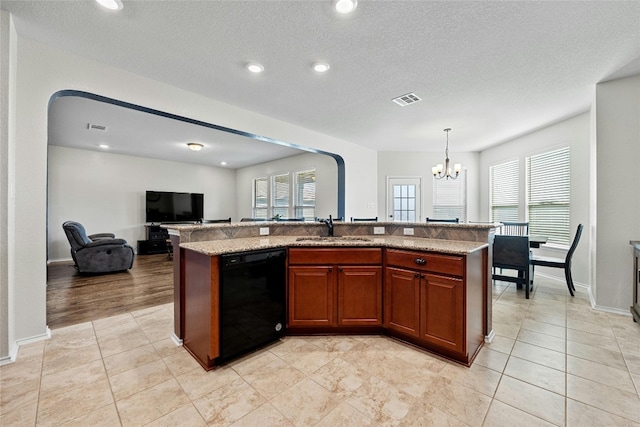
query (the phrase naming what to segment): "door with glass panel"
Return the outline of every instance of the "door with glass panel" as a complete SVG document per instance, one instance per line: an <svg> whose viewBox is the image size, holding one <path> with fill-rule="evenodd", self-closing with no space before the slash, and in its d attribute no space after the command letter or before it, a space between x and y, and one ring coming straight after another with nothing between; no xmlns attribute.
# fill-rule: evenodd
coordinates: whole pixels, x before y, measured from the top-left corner
<svg viewBox="0 0 640 427"><path fill-rule="evenodd" d="M420 196L421 192L421 178L396 178L388 177L387 182L387 221L404 222L421 222L421 200Z"/></svg>

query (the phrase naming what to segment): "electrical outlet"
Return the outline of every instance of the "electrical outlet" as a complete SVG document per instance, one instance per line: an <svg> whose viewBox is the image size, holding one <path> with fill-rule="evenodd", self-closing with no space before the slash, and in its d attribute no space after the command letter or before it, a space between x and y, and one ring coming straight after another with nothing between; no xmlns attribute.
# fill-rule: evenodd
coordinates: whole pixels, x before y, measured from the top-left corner
<svg viewBox="0 0 640 427"><path fill-rule="evenodd" d="M414 235L414 229L412 228L404 228L403 230L403 234L406 235Z"/></svg>
<svg viewBox="0 0 640 427"><path fill-rule="evenodd" d="M261 236L269 235L270 234L269 229L269 227L260 227L259 232Z"/></svg>
<svg viewBox="0 0 640 427"><path fill-rule="evenodd" d="M373 230L373 234L376 235L381 235L385 234L385 227L374 227Z"/></svg>

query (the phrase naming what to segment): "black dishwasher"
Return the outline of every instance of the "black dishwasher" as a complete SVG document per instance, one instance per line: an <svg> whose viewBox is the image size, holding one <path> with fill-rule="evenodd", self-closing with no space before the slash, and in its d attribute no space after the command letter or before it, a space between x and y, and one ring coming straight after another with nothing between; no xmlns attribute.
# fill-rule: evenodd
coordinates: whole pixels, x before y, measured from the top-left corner
<svg viewBox="0 0 640 427"><path fill-rule="evenodd" d="M276 340L284 333L286 318L286 273L285 269L286 249L268 249L221 255L220 277L220 355L216 360L216 364L222 363Z"/></svg>

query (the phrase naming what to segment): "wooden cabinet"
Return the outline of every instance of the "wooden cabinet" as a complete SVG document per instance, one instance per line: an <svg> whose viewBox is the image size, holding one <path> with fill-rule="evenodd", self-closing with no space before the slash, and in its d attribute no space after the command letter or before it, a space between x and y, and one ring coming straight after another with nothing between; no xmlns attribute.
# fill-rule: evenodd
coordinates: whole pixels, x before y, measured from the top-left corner
<svg viewBox="0 0 640 427"><path fill-rule="evenodd" d="M341 326L382 326L382 266L338 266L337 281L338 292L337 299L337 323Z"/></svg>
<svg viewBox="0 0 640 427"><path fill-rule="evenodd" d="M333 266L289 266L288 305L288 326L292 327L299 326L330 326L335 325L335 283Z"/></svg>
<svg viewBox="0 0 640 427"><path fill-rule="evenodd" d="M289 253L288 320L288 328L303 327L313 327L382 326L382 250L378 248L290 248Z"/></svg>
<svg viewBox="0 0 640 427"><path fill-rule="evenodd" d="M463 324L464 318L463 281L460 279L431 274L425 274L421 276L420 297L420 338L435 345L457 352L462 352L464 348L464 337Z"/></svg>
<svg viewBox="0 0 640 427"><path fill-rule="evenodd" d="M418 338L420 334L419 328L420 324L419 311L420 313L420 274L413 271L391 267L387 267L385 274L384 296L385 298L385 327L391 330L394 330L406 335Z"/></svg>
<svg viewBox="0 0 640 427"><path fill-rule="evenodd" d="M470 266L480 268L481 255L451 255L386 249L386 268L384 288L385 304L385 328L417 344L437 351L462 362L469 363L483 342L482 324L484 319L482 314L483 297L481 276L467 273Z"/></svg>

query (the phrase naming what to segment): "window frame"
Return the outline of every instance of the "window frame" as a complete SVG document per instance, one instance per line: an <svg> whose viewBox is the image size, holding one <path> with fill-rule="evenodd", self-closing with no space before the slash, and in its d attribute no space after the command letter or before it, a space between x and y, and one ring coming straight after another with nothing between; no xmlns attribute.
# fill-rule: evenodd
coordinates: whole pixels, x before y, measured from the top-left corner
<svg viewBox="0 0 640 427"><path fill-rule="evenodd" d="M433 178L432 187L432 210L434 219L446 219L459 218L459 222L467 222L468 214L468 177L467 168L463 168L458 176L455 180ZM457 191L457 197L452 197L452 189Z"/></svg>
<svg viewBox="0 0 640 427"><path fill-rule="evenodd" d="M552 148L525 157L526 179L525 208L531 235L542 235L548 237L548 245L567 249L571 244L573 237L571 225L571 148L569 144Z"/></svg>
<svg viewBox="0 0 640 427"><path fill-rule="evenodd" d="M520 221L520 160L516 157L515 159L507 160L494 164L489 167L489 218L491 222L516 222ZM502 211L503 215L495 215L497 209ZM497 187L494 182L500 183L499 193Z"/></svg>

